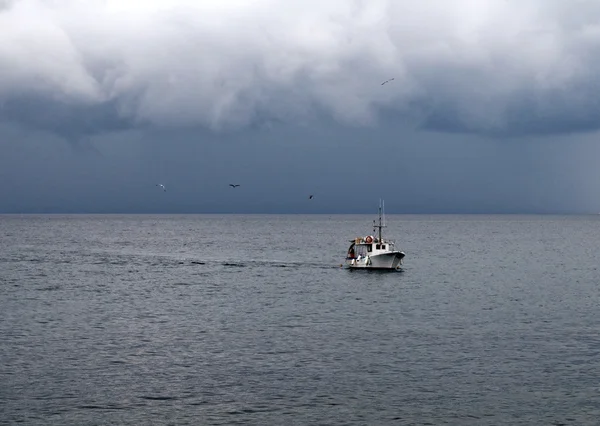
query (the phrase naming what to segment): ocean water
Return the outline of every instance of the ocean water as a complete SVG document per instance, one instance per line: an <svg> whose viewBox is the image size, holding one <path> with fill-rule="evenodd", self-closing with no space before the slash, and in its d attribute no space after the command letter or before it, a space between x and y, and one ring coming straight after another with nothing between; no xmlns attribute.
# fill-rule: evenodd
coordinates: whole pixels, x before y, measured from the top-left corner
<svg viewBox="0 0 600 426"><path fill-rule="evenodd" d="M162 216L130 215L0 216L0 424L82 424L305 425L597 425L600 421L600 216L389 216L385 232L406 254L402 272L351 271L340 268L351 238L371 233L372 216L216 215Z"/></svg>

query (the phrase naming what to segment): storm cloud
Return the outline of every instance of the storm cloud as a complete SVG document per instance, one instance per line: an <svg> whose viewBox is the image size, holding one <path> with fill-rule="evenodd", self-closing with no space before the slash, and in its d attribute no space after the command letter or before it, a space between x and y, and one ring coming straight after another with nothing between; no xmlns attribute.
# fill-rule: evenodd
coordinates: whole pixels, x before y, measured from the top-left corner
<svg viewBox="0 0 600 426"><path fill-rule="evenodd" d="M346 1L288 0L140 1L104 0L75 1L71 0L17 0L0 2L0 120L73 138L120 129L144 127L201 127L216 132L272 123L305 123L325 119L351 126L374 126L384 118L428 130L502 136L584 132L599 128L598 77L600 50L600 5L597 1L513 0ZM396 79L382 87L380 83L392 77Z"/></svg>

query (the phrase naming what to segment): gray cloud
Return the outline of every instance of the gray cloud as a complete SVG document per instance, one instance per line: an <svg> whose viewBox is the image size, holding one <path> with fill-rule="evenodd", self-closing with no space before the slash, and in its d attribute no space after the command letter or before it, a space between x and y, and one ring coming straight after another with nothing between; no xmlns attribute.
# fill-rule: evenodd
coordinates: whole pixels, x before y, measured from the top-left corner
<svg viewBox="0 0 600 426"><path fill-rule="evenodd" d="M599 128L599 113L597 72L600 55L600 5L597 1L507 0L431 0L426 2L382 0L359 1L269 0L250 2L230 0L127 1L20 0L0 2L0 119L75 139L88 135L133 127L203 127L218 131L276 122L306 123L324 117L354 126L370 126L385 117L442 132L466 132L501 136L581 132ZM380 82L394 76L394 82L381 87Z"/></svg>

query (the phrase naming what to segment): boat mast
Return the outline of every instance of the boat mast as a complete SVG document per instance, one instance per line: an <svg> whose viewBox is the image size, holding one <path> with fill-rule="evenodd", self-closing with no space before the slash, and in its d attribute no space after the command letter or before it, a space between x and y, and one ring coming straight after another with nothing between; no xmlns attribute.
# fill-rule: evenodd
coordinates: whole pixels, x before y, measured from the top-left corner
<svg viewBox="0 0 600 426"><path fill-rule="evenodd" d="M375 225L375 220L374 223L374 228L378 228L378 241L381 242L382 240L382 228L386 226L385 225L382 221L383 209L383 202L380 198L379 213L379 225Z"/></svg>
<svg viewBox="0 0 600 426"><path fill-rule="evenodd" d="M383 209L383 202L384 201L380 200L379 223L380 221L379 228L379 240L381 243L382 239L382 227L385 225L382 223Z"/></svg>

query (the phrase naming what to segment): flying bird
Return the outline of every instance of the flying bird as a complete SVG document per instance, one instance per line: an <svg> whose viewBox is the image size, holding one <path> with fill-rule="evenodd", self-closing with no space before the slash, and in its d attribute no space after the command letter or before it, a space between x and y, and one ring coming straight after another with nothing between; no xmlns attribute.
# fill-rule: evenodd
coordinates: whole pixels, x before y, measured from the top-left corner
<svg viewBox="0 0 600 426"><path fill-rule="evenodd" d="M312 199L313 197L313 195L311 195L310 194L309 199Z"/></svg>
<svg viewBox="0 0 600 426"><path fill-rule="evenodd" d="M166 189L164 185L162 184L156 184L156 186L158 186L162 188L165 193L166 191Z"/></svg>
<svg viewBox="0 0 600 426"><path fill-rule="evenodd" d="M229 184L229 186L233 187L231 188L235 188L241 185L237 184Z"/></svg>
<svg viewBox="0 0 600 426"><path fill-rule="evenodd" d="M389 79L385 81L382 83L381 84L382 86L389 82L394 80L396 78L392 78L390 79Z"/></svg>

